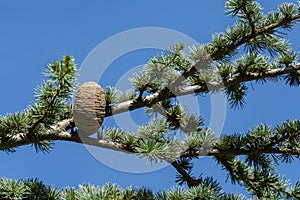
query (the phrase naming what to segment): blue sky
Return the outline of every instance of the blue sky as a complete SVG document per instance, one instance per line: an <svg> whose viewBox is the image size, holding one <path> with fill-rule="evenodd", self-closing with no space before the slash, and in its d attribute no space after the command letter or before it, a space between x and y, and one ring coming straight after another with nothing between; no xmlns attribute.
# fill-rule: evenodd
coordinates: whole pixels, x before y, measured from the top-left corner
<svg viewBox="0 0 300 200"><path fill-rule="evenodd" d="M167 0L139 1L135 0L127 1L116 0L104 2L93 0L89 1L69 0L64 1L54 0L39 1L35 0L22 1L12 0L0 0L0 45L0 69L1 99L0 114L10 113L24 109L30 103L34 101L34 89L44 78L42 73L46 64L67 54L73 55L79 67L90 51L103 41L116 34L130 29L144 27L162 27L178 31L187 35L200 43L210 42L211 33L224 31L226 27L232 24L233 20L225 16L224 11L225 1L192 0L188 1ZM136 186L148 186L156 190L168 188L174 185L175 173L174 169L169 167L149 173L138 174L126 173L109 168L97 160L81 145L64 142L57 142L54 149L49 155L36 154L33 148L28 146L19 148L16 153L8 155L1 153L0 177L19 178L39 178L47 183L59 187L68 186L76 186L81 183L88 182L99 185L109 182L114 182L124 187L131 185ZM298 119L300 109L298 105L299 93L299 88L290 88L281 82L256 86L254 91L250 90L246 100L247 104L243 110L233 110L228 108L223 133L244 132L261 123L274 124L280 123L288 119ZM131 68L145 63L159 51L146 50L146 51L129 53L112 63L112 67L127 71ZM216 176L223 185L227 175L208 158L198 160L196 172ZM294 181L300 178L297 174L298 160L294 164L282 166L278 170ZM208 98L200 98L199 103L205 122L209 121L210 113ZM300 29L296 28L287 36L293 44L294 48L299 51L299 42L298 37ZM284 1L260 1L267 10L276 9L278 3ZM100 83L104 86L112 84L110 78ZM241 191L226 184L227 191ZM112 76L119 76L114 72L107 72Z"/></svg>

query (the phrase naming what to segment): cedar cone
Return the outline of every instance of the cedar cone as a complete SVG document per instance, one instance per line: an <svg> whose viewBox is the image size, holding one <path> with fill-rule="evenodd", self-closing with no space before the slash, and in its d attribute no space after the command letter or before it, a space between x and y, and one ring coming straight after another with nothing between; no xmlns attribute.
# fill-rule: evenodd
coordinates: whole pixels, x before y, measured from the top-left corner
<svg viewBox="0 0 300 200"><path fill-rule="evenodd" d="M91 135L97 132L101 125L104 119L105 113L106 102L105 101L105 96L102 88L95 82L86 82L81 85L77 91L76 96L74 102L74 107L73 111L74 115L74 122L76 126L86 135Z"/></svg>

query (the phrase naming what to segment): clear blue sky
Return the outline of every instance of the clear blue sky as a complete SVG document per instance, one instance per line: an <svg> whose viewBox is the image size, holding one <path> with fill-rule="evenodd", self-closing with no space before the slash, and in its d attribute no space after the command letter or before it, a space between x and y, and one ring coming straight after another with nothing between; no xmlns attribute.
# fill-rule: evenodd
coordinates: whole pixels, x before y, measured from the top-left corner
<svg viewBox="0 0 300 200"><path fill-rule="evenodd" d="M188 1L167 0L163 1L156 0L146 1L99 1L93 0L89 1L69 0L64 1L54 0L39 1L35 0L22 1L12 0L0 0L0 7L0 68L1 102L0 111L2 115L24 109L30 103L34 101L34 89L44 78L42 73L46 64L66 54L70 54L74 56L79 67L92 49L101 42L113 35L129 29L143 27L160 27L172 29L183 33L193 38L200 43L210 42L211 33L224 31L227 26L232 24L233 20L225 17L224 12L225 1L192 0ZM0 177L17 178L38 178L49 184L59 187L68 186L76 186L81 183L88 182L99 185L109 182L113 182L125 187L130 185L137 186L148 186L156 190L167 188L175 185L175 169L168 167L151 173L135 174L120 172L106 166L91 156L82 145L72 144L65 142L57 142L54 149L49 155L36 154L33 148L28 146L19 148L16 153L8 155L0 152ZM235 111L228 108L223 133L244 132L261 123L274 124L280 123L288 119L299 119L300 108L298 104L300 96L299 89L286 86L281 82L277 83L255 86L255 91L250 90L247 99L247 103L244 109ZM119 59L113 64L128 68L143 64L157 52L150 51L139 54L130 54ZM198 160L196 172L216 176L223 185L226 174L208 158ZM295 164L282 166L278 170L294 181L300 178L297 168L299 168L299 161L295 161ZM295 49L299 52L299 40L297 36L300 32L299 27L292 32L288 36ZM205 122L209 121L210 116L207 101L199 99L200 104L203 108ZM277 4L284 1L262 1L262 5L268 10L276 8ZM229 191L239 191L227 184L225 188ZM110 81L101 83L107 85Z"/></svg>

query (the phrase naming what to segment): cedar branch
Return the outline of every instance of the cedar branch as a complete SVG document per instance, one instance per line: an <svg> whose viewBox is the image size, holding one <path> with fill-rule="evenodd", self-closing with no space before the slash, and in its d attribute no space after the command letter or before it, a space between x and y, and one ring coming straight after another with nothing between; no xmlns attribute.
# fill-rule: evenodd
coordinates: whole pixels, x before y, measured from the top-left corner
<svg viewBox="0 0 300 200"><path fill-rule="evenodd" d="M297 72L300 68L300 63L297 64L288 66L288 67L273 69L268 71L264 73L247 73L247 74L228 79L226 82L208 82L205 84L210 86L209 87L205 86L196 85L184 87L184 88L174 94L173 92L168 89L165 89L147 96L143 99L131 100L123 102L118 104L114 104L106 107L106 117L114 115L144 107L149 107L163 100L175 97L183 96L185 95L199 93L209 92L208 88L215 89L220 89L227 86L236 85L243 82L247 82L257 80L268 78L276 77L293 72Z"/></svg>

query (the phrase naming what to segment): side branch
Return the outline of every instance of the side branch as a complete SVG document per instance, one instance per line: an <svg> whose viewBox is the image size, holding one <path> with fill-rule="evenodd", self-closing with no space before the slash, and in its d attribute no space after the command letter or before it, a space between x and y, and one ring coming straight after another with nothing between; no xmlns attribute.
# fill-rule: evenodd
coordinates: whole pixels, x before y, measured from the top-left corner
<svg viewBox="0 0 300 200"><path fill-rule="evenodd" d="M231 44L228 47L220 49L220 50L216 52L211 55L212 58L215 59L219 58L229 53L239 46L264 33L268 33L271 31L284 26L285 25L289 22L295 21L299 19L300 19L300 14L298 14L293 16L282 20L276 23L271 24L258 31L254 32Z"/></svg>
<svg viewBox="0 0 300 200"><path fill-rule="evenodd" d="M276 77L293 72L300 70L300 63L288 67L273 69L268 71L264 73L248 73L244 75L232 78L223 83L224 82L206 82L206 86L202 86L198 85L188 86L182 89L175 94L167 88L165 89L147 96L143 99L131 100L109 106L106 109L106 117L125 112L133 110L144 107L148 107L153 105L165 99L182 96L185 95L198 93L203 92L209 92L208 88L213 89L220 89L231 85L235 85L240 83L268 78Z"/></svg>
<svg viewBox="0 0 300 200"><path fill-rule="evenodd" d="M177 162L178 161L175 161L170 164L176 169L176 170L184 179L185 180L186 180L188 187L191 188L191 187L199 185L201 182L199 180L195 179L188 174Z"/></svg>

